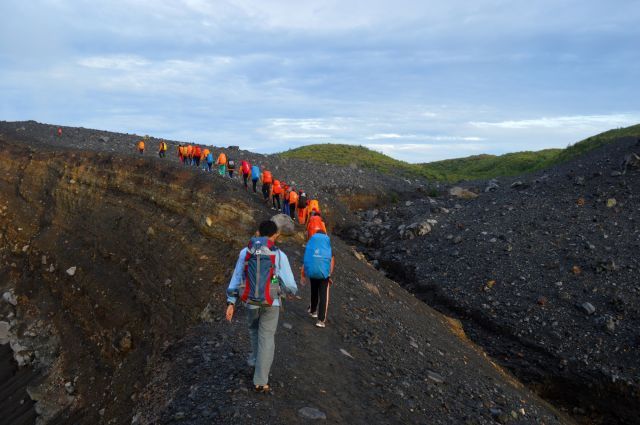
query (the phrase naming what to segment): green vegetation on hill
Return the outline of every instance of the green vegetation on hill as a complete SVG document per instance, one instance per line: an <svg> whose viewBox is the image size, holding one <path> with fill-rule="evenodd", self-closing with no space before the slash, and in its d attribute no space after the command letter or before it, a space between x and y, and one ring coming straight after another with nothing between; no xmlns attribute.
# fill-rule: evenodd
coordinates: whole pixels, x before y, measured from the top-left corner
<svg viewBox="0 0 640 425"><path fill-rule="evenodd" d="M407 176L452 182L466 180L487 179L499 176L511 176L536 171L571 159L601 146L616 139L624 137L640 137L640 124L629 127L611 130L588 138L564 149L549 149L533 152L529 151L512 153L501 155L479 155L456 159L439 161L423 164L412 164L392 158L381 153L360 146L337 144L322 144L305 146L281 153L281 157L317 161L346 166L354 164L360 167L374 170L385 173L396 173Z"/></svg>

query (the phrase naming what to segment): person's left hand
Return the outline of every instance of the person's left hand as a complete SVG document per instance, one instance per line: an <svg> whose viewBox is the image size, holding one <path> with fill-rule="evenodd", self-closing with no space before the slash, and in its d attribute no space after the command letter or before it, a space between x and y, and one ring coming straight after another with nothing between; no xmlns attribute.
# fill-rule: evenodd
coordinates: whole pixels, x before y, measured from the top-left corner
<svg viewBox="0 0 640 425"><path fill-rule="evenodd" d="M230 323L233 317L235 308L234 304L229 304L227 307L225 316L227 321Z"/></svg>

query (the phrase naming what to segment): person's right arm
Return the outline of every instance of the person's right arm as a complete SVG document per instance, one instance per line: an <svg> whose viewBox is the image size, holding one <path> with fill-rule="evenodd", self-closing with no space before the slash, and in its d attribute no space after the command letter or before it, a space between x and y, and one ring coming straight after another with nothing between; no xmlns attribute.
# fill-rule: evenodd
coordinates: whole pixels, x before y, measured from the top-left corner
<svg viewBox="0 0 640 425"><path fill-rule="evenodd" d="M234 304L237 302L238 296L238 289L242 283L244 271L244 260L246 256L247 248L244 248L240 253L235 266L234 271L227 289L227 303Z"/></svg>

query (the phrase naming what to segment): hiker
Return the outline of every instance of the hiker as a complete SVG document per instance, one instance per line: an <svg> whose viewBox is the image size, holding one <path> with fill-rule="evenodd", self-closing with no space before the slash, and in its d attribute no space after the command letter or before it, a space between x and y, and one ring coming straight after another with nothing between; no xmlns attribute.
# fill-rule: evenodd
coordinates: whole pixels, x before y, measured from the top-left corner
<svg viewBox="0 0 640 425"><path fill-rule="evenodd" d="M318 200L314 199L308 201L307 208L306 218L305 220L307 223L309 219L314 212L320 214L321 212Z"/></svg>
<svg viewBox="0 0 640 425"><path fill-rule="evenodd" d="M183 147L182 144L178 144L177 148L177 152L179 159L180 162L183 163L183 159L182 150Z"/></svg>
<svg viewBox="0 0 640 425"><path fill-rule="evenodd" d="M188 145L186 149L187 153L187 165L192 165L193 161L193 147L192 145Z"/></svg>
<svg viewBox="0 0 640 425"><path fill-rule="evenodd" d="M273 209L281 210L281 205L280 196L283 192L281 184L282 183L278 180L274 180L272 188L272 195ZM277 208L276 205L276 201L277 203Z"/></svg>
<svg viewBox="0 0 640 425"><path fill-rule="evenodd" d="M60 127L58 127L57 132L58 137L61 137L62 135L62 128Z"/></svg>
<svg viewBox="0 0 640 425"><path fill-rule="evenodd" d="M212 172L213 162L214 164L213 153L211 152L209 152L206 158L207 170L208 172Z"/></svg>
<svg viewBox="0 0 640 425"><path fill-rule="evenodd" d="M248 182L249 176L251 172L251 166L249 162L245 160L241 160L241 171L245 190L248 191Z"/></svg>
<svg viewBox="0 0 640 425"><path fill-rule="evenodd" d="M271 390L268 381L275 349L274 337L277 327L282 294L287 293L295 295L298 289L287 257L284 252L278 249L275 244L280 234L276 224L271 220L260 223L258 236L251 238L249 245L240 252L234 271L227 290L227 301L226 320L230 322L233 317L237 300L242 300L247 305L247 320L250 336L251 350L246 363L254 367L253 382L255 391L267 393Z"/></svg>
<svg viewBox="0 0 640 425"><path fill-rule="evenodd" d="M325 224L320 213L313 212L308 221L306 226L307 232L307 241L316 233L320 231L327 233L326 225Z"/></svg>
<svg viewBox="0 0 640 425"><path fill-rule="evenodd" d="M332 253L330 239L325 232L320 230L311 237L307 243L304 254L300 281L303 285L305 277L309 278L311 289L311 297L308 312L312 318L317 318L316 326L322 328L326 327L326 323L329 301L329 293L332 282L331 276L333 272L335 263L335 259Z"/></svg>
<svg viewBox="0 0 640 425"><path fill-rule="evenodd" d="M265 169L262 173L262 192L264 199L265 203L269 203L268 202L271 196L271 188L273 180L273 178L271 172Z"/></svg>
<svg viewBox="0 0 640 425"><path fill-rule="evenodd" d="M296 209L298 201L298 195L295 188L292 188L289 194L288 200L289 204L289 214L292 220L294 220L295 219Z"/></svg>
<svg viewBox="0 0 640 425"><path fill-rule="evenodd" d="M282 211L284 215L289 215L290 210L289 201L289 197L291 189L290 188L287 184L284 184L283 189L283 207Z"/></svg>
<svg viewBox="0 0 640 425"><path fill-rule="evenodd" d="M254 193L257 193L257 182L260 180L261 176L260 167L254 164L251 168L251 172L250 173L252 182L253 190Z"/></svg>
<svg viewBox="0 0 640 425"><path fill-rule="evenodd" d="M137 145L138 150L141 156L142 155L144 154L145 144L144 140L140 140Z"/></svg>
<svg viewBox="0 0 640 425"><path fill-rule="evenodd" d="M224 177L226 173L226 170L227 158L224 152L221 152L218 157L216 161L216 165L218 165L218 169L219 175Z"/></svg>
<svg viewBox="0 0 640 425"><path fill-rule="evenodd" d="M201 158L202 168L205 172L207 170L208 166L207 161L210 151L208 148L206 148L202 150Z"/></svg>
<svg viewBox="0 0 640 425"><path fill-rule="evenodd" d="M201 146L197 145L194 148L193 157L193 161L195 166L198 167L200 166L200 159L202 152Z"/></svg>
<svg viewBox="0 0 640 425"><path fill-rule="evenodd" d="M227 170L230 178L233 179L233 174L235 170L235 162L234 160L229 158L227 162Z"/></svg>
<svg viewBox="0 0 640 425"><path fill-rule="evenodd" d="M161 141L159 145L159 149L158 154L160 158L164 158L167 150L168 149L167 144L163 141Z"/></svg>
<svg viewBox="0 0 640 425"><path fill-rule="evenodd" d="M298 216L298 222L303 225L305 224L306 215L307 211L307 197L306 193L302 190L300 190L299 193L297 206Z"/></svg>

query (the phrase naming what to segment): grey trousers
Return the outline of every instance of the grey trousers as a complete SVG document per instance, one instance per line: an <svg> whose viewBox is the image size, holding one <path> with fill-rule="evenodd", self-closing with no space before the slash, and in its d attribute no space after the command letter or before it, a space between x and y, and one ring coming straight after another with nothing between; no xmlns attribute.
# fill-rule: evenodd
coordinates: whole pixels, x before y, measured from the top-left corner
<svg viewBox="0 0 640 425"><path fill-rule="evenodd" d="M275 343L274 339L277 327L279 315L279 307L261 307L254 309L248 309L247 316L252 350L251 357L255 362L255 367L253 381L254 385L266 385L269 380L269 374L273 360L275 347Z"/></svg>

